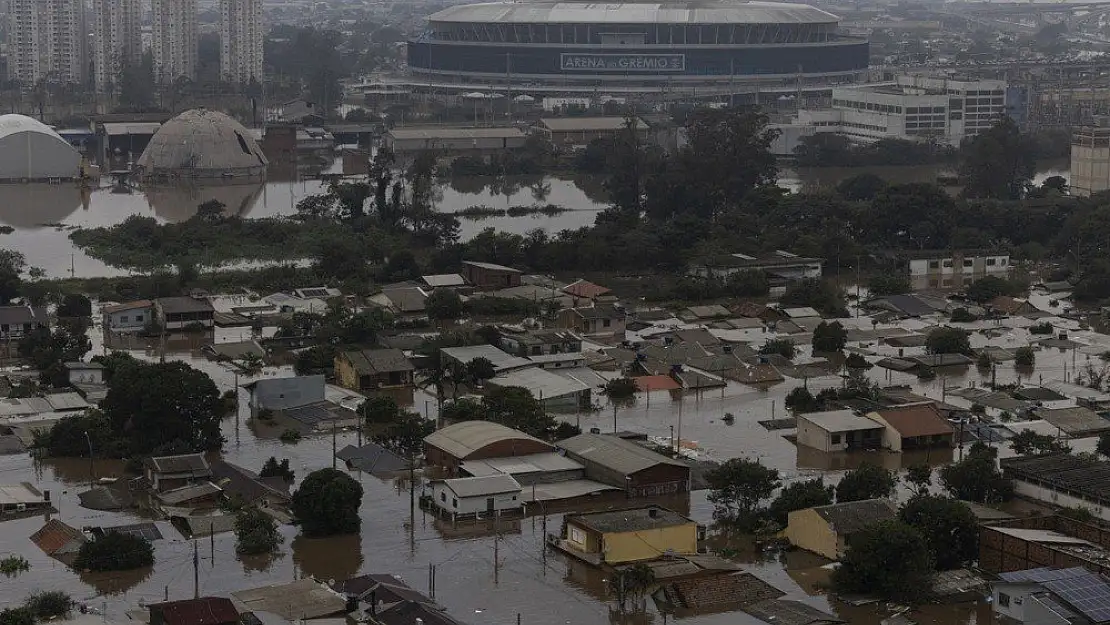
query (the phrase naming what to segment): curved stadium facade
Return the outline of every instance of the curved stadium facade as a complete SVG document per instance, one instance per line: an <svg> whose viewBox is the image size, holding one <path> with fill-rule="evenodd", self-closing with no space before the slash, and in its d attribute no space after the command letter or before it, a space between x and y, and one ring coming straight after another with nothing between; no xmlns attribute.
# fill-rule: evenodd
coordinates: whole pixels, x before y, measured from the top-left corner
<svg viewBox="0 0 1110 625"><path fill-rule="evenodd" d="M868 68L868 41L839 34L838 17L810 5L720 0L691 0L684 2L494 2L451 7L429 17L426 32L408 43L408 66L413 77L433 84L481 87L509 84L535 91L614 89L626 91L702 88L765 87L839 84L858 80Z"/></svg>

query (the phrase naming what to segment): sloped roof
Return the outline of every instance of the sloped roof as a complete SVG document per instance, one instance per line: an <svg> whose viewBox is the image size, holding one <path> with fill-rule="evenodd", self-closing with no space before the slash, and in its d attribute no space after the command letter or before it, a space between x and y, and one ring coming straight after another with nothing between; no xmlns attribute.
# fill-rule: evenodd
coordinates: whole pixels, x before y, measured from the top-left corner
<svg viewBox="0 0 1110 625"><path fill-rule="evenodd" d="M348 359L360 374L374 374L396 372L405 372L414 370L414 366L401 350L392 348L376 349L350 350L344 352L344 356Z"/></svg>
<svg viewBox="0 0 1110 625"><path fill-rule="evenodd" d="M612 436L584 433L559 442L559 447L589 462L612 469L622 474L629 475L662 464L681 467L689 467L686 463L661 455L633 442Z"/></svg>
<svg viewBox="0 0 1110 625"><path fill-rule="evenodd" d="M818 515L832 526L835 532L841 536L849 535L876 523L895 518L896 510L893 503L885 499L869 499L871 500L854 501L812 508Z"/></svg>
<svg viewBox="0 0 1110 625"><path fill-rule="evenodd" d="M204 455L200 453L192 453L167 456L152 457L145 460L143 465L160 473L181 473L190 472L200 475L207 475L211 473L210 465Z"/></svg>
<svg viewBox="0 0 1110 625"><path fill-rule="evenodd" d="M153 604L149 606L151 613L161 612L167 625L219 625L227 623L236 623L239 618L239 614L231 600L223 597L203 597L196 599L192 599Z"/></svg>
<svg viewBox="0 0 1110 625"><path fill-rule="evenodd" d="M435 447L457 458L464 458L484 447L497 442L516 440L547 446L544 442L525 433L494 422L476 420L457 423L433 432L424 439L425 444Z"/></svg>
<svg viewBox="0 0 1110 625"><path fill-rule="evenodd" d="M844 620L801 602L793 600L781 599L771 599L746 606L742 609L749 614L763 621L777 625L827 625L846 622Z"/></svg>
<svg viewBox="0 0 1110 625"><path fill-rule="evenodd" d="M88 540L81 531L57 519L51 519L40 529L30 536L30 540L44 552L51 557L58 557L68 555L75 555L81 544Z"/></svg>
<svg viewBox="0 0 1110 625"><path fill-rule="evenodd" d="M611 292L611 289L582 279L576 281L563 287L563 292L576 297L587 298L593 298L602 296Z"/></svg>
<svg viewBox="0 0 1110 625"><path fill-rule="evenodd" d="M665 597L676 605L701 612L724 608L732 608L782 597L785 593L747 571L721 575L701 576L675 581L664 587Z"/></svg>
<svg viewBox="0 0 1110 625"><path fill-rule="evenodd" d="M193 109L184 112L162 125L149 142L136 164L149 172L183 172L194 171L227 172L246 169L261 172L265 170L268 160L249 131L235 120L223 113L204 109Z"/></svg>
<svg viewBox="0 0 1110 625"><path fill-rule="evenodd" d="M445 485L460 498L473 497L483 497L507 493L517 493L521 491L521 486L511 475L499 474L490 476L458 478L444 480Z"/></svg>
<svg viewBox="0 0 1110 625"><path fill-rule="evenodd" d="M346 597L333 590L326 585L311 578L306 578L291 583L266 586L232 593L233 597L251 610L271 612L290 620L301 619L310 619L344 613L346 608Z"/></svg>
<svg viewBox="0 0 1110 625"><path fill-rule="evenodd" d="M875 411L879 416L904 438L952 434L954 430L949 422L943 418L932 402L890 407Z"/></svg>

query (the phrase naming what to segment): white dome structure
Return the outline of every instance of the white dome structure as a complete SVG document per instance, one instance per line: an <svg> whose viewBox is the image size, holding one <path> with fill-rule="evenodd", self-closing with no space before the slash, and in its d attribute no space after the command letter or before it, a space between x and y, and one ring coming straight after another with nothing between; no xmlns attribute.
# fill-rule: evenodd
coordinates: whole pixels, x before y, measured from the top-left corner
<svg viewBox="0 0 1110 625"><path fill-rule="evenodd" d="M78 151L48 126L32 118L16 114L0 115L0 181L12 182L21 181L43 181L59 179L71 180L79 177L81 172L81 157Z"/></svg>
<svg viewBox="0 0 1110 625"><path fill-rule="evenodd" d="M205 109L193 109L180 114L162 125L152 138L136 164L145 177L167 179L259 179L264 177L268 161L249 131L238 122L225 114Z"/></svg>

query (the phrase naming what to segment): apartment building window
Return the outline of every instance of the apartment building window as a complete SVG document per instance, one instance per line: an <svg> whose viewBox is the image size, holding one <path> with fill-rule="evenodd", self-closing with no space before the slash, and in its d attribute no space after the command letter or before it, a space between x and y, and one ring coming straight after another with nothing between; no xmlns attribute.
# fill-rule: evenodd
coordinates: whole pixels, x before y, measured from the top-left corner
<svg viewBox="0 0 1110 625"><path fill-rule="evenodd" d="M946 268L952 268L953 266L953 261L951 260L944 260L943 263L943 267Z"/></svg>
<svg viewBox="0 0 1110 625"><path fill-rule="evenodd" d="M986 265L989 266L995 266L997 262L995 258L988 258L986 261Z"/></svg>
<svg viewBox="0 0 1110 625"><path fill-rule="evenodd" d="M930 261L929 262L929 268L932 269L939 269L940 265L940 261L934 260Z"/></svg>
<svg viewBox="0 0 1110 625"><path fill-rule="evenodd" d="M968 268L974 267L973 266L973 259L964 259L963 262L963 267Z"/></svg>

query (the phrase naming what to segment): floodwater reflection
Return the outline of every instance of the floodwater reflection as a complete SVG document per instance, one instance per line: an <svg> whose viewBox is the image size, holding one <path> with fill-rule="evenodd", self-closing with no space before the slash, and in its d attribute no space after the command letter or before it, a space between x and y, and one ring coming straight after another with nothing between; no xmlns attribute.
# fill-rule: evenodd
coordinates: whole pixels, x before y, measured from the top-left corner
<svg viewBox="0 0 1110 625"><path fill-rule="evenodd" d="M293 561L302 578L310 576L325 579L345 580L358 574L363 563L361 533L327 538L308 538L300 535L291 542Z"/></svg>
<svg viewBox="0 0 1110 625"><path fill-rule="evenodd" d="M90 192L71 182L57 184L0 184L0 222L19 229L35 229L62 222L82 207L89 209Z"/></svg>
<svg viewBox="0 0 1110 625"><path fill-rule="evenodd" d="M224 205L224 214L228 216L246 217L258 202L266 185L260 182L241 184L203 185L187 183L168 185L153 185L143 188L148 203L156 215L171 222L182 222L196 215L199 206L207 202L216 201Z"/></svg>
<svg viewBox="0 0 1110 625"><path fill-rule="evenodd" d="M123 595L150 577L155 567L144 567L144 568L127 571L93 573L85 572L79 574L81 581L91 586L101 595Z"/></svg>

